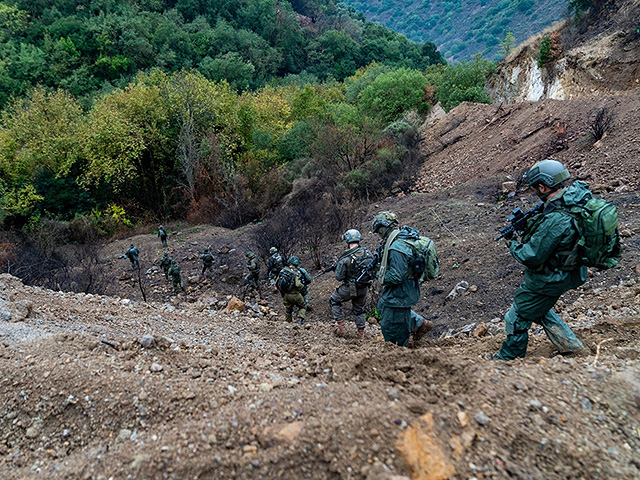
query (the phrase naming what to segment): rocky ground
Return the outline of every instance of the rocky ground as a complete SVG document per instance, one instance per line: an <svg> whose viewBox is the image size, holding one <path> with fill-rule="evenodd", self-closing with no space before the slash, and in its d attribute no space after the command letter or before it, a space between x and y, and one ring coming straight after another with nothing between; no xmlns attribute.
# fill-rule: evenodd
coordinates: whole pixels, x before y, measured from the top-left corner
<svg viewBox="0 0 640 480"><path fill-rule="evenodd" d="M0 276L0 479L250 478L441 479L640 479L640 289L639 98L611 97L590 101L544 102L511 106L462 105L424 130L425 163L412 194L400 194L368 207L353 226L364 232L364 244L373 250L379 241L369 231L369 221L378 210L390 209L436 242L442 263L439 279L425 284L417 310L436 324L431 336L402 349L383 343L378 325L369 323L364 342L357 342L353 323L346 338L333 337L327 300L336 283L329 274L314 280L310 292L312 309L303 328L284 322L279 297L265 287L264 298L239 301L246 251L255 247L256 224L232 231L206 226L172 226L168 250L182 266L186 292L174 297L158 266L162 250L155 235L147 234L112 242L102 248L102 270L109 286L104 296L57 292L24 285L9 275ZM619 267L605 272L592 271L587 285L562 297L556 309L588 347L573 359L557 356L541 329L534 327L527 359L506 363L487 360L504 339L502 318L522 277L522 269L494 237L513 208L533 206L535 200L518 189L517 180L523 169L550 153L568 164L574 176L589 181L596 192L618 206L625 254ZM587 141L587 113L604 105L615 113L614 128L597 144ZM217 256L213 278L201 278L198 254L209 245ZM121 256L132 240L141 250L141 276L132 272ZM338 240L322 249L328 263L345 247ZM298 252L313 275L309 252Z"/></svg>
<svg viewBox="0 0 640 480"><path fill-rule="evenodd" d="M606 272L593 272L587 285L563 298L557 308L588 348L574 359L557 356L541 329L533 330L528 358L506 364L485 359L503 340L503 316L523 272L500 243L494 243L495 229L514 206L533 201L523 194L501 199L500 179L492 178L438 192L395 197L371 206L360 226L369 248L377 241L367 230L368 219L379 209L389 209L436 240L442 261L441 277L425 286L418 310L437 324L431 336L404 349L383 343L378 325L370 323L365 341L358 343L352 323L347 338L334 338L326 301L336 282L326 274L311 285L312 310L303 328L284 322L278 297L267 290L263 299L236 300L246 250L252 247L253 225L232 232L203 226L184 228L170 238L169 250L182 264L188 292L173 297L158 267L159 243L152 234L132 238L142 251L142 283L149 301L142 301L139 281L119 255L128 247L129 239L104 246L103 257L113 290L104 296L54 292L24 285L9 275L0 276L0 360L2 392L0 411L0 478L118 479L131 478L361 478L370 480L505 478L538 479L640 477L640 287L639 203L638 192L602 193L619 207L626 254L620 267ZM209 244L217 253L215 277L200 279L197 252ZM337 254L342 247L338 242L325 250Z"/></svg>

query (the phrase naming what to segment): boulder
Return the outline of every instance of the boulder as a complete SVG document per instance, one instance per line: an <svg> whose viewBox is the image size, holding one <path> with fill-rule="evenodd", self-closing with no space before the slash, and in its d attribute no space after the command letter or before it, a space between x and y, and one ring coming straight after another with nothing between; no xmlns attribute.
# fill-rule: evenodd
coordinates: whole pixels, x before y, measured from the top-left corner
<svg viewBox="0 0 640 480"><path fill-rule="evenodd" d="M241 300L234 296L229 300L229 301L225 309L226 310L230 312L241 312L245 311L246 307L245 303L241 301Z"/></svg>

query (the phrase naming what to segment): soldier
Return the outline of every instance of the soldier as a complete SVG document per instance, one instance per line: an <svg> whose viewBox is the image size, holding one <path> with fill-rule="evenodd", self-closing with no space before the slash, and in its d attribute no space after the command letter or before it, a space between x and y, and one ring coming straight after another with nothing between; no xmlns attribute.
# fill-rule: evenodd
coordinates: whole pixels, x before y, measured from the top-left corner
<svg viewBox="0 0 640 480"><path fill-rule="evenodd" d="M137 247L136 248L132 242L129 248L120 258L128 258L131 263L132 271L139 267L139 251Z"/></svg>
<svg viewBox="0 0 640 480"><path fill-rule="evenodd" d="M586 185L580 181L565 188L565 182L570 178L570 174L563 164L553 159L546 159L533 166L525 176L524 181L545 204L541 214L531 219L522 240L507 238L507 244L513 257L525 266L524 281L515 294L513 304L505 316L505 328L507 336L498 353L491 358L506 360L525 357L528 344L528 331L533 323L540 324L551 341L561 353L574 353L584 349L583 345L571 330L552 309L554 305L562 294L583 284L587 276L587 267L579 264L569 267L565 261L574 249L579 236L575 222L562 207L584 203L592 196Z"/></svg>
<svg viewBox="0 0 640 480"><path fill-rule="evenodd" d="M301 293L305 302L305 310L307 311L311 310L309 305L308 288L311 282L312 282L312 278L308 272L303 267L298 265L298 270L300 273L300 278L303 285L303 289L302 287Z"/></svg>
<svg viewBox="0 0 640 480"><path fill-rule="evenodd" d="M166 279L168 280L168 273L170 266L171 268L171 263L173 259L169 256L167 251L164 251L163 257L162 258L160 262L160 265L163 270L165 278Z"/></svg>
<svg viewBox="0 0 640 480"><path fill-rule="evenodd" d="M352 304L352 312L355 317L358 339L364 339L366 322L364 309L368 287L371 282L370 278L364 279L362 273L362 266L369 264L373 258L371 252L360 245L362 237L358 230L351 229L344 232L343 239L347 244L347 248L337 260L335 271L335 278L342 283L332 294L329 300L334 320L337 324L335 332L339 337L345 334L344 314L342 304L350 300Z"/></svg>
<svg viewBox="0 0 640 480"><path fill-rule="evenodd" d="M415 229L405 226L399 229L396 213L385 211L376 214L372 223L372 231L379 234L383 241L380 268L377 279L383 288L377 307L381 317L381 328L385 340L405 347L412 333L417 340L433 328L433 324L411 310L411 307L417 303L420 297L420 284L410 265L413 258L412 247L404 239L415 238L418 233Z"/></svg>
<svg viewBox="0 0 640 480"><path fill-rule="evenodd" d="M292 322L293 311L294 307L298 307L298 324L301 325L304 323L306 312L305 302L301 291L304 285L301 279L302 274L298 268L300 264L299 258L295 256L291 256L288 261L288 265L281 270L276 281L276 286L280 292L283 298L283 303L286 311L285 318L287 322Z"/></svg>
<svg viewBox="0 0 640 480"><path fill-rule="evenodd" d="M279 273L284 267L286 263L286 258L280 253L278 251L276 247L271 247L269 253L270 251L271 256L269 259L267 267L270 285L274 286Z"/></svg>
<svg viewBox="0 0 640 480"><path fill-rule="evenodd" d="M206 271L210 272L208 273L210 278L213 274L213 265L215 258L213 254L211 253L209 248L205 248L204 253L199 255L199 258L203 261L203 265L202 269L201 276L204 276Z"/></svg>
<svg viewBox="0 0 640 480"><path fill-rule="evenodd" d="M173 288L174 294L179 294L180 290L185 291L181 274L181 267L177 264L175 260L171 259L171 266L168 271L169 278L171 277L173 284Z"/></svg>
<svg viewBox="0 0 640 480"><path fill-rule="evenodd" d="M161 224L158 229L158 237L160 238L162 245L162 247L167 247L167 232L164 227Z"/></svg>
<svg viewBox="0 0 640 480"><path fill-rule="evenodd" d="M250 251L246 253L247 260L246 265L249 272L244 279L244 284L246 285L246 289L254 290L258 290L259 297L262 297L260 283L259 284L260 263L257 257L253 252Z"/></svg>

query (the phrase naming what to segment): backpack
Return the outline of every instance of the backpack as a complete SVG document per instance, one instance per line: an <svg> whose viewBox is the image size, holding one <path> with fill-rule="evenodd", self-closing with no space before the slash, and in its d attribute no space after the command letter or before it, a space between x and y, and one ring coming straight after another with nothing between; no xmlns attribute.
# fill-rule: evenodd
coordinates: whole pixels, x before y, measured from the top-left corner
<svg viewBox="0 0 640 480"><path fill-rule="evenodd" d="M579 236L575 246L564 265L565 269L581 265L603 269L611 268L617 265L621 259L621 253L620 236L618 228L618 218L616 206L599 198L590 198L585 204L559 205L558 210L571 216L575 223Z"/></svg>
<svg viewBox="0 0 640 480"><path fill-rule="evenodd" d="M367 269L374 257L366 248L360 248L348 256L350 257L349 271L349 276L348 280L353 280L359 285L370 285L373 281L375 277L373 269Z"/></svg>
<svg viewBox="0 0 640 480"><path fill-rule="evenodd" d="M439 261L436 248L434 242L426 236L417 236L414 238L398 238L411 247L413 253L413 257L409 263L410 270L413 274L413 278L421 282L428 280L435 279L439 272Z"/></svg>
<svg viewBox="0 0 640 480"><path fill-rule="evenodd" d="M283 268L280 272L276 281L276 287L282 295L292 292L295 288L299 290L302 286L302 283L298 276L294 271L289 268Z"/></svg>

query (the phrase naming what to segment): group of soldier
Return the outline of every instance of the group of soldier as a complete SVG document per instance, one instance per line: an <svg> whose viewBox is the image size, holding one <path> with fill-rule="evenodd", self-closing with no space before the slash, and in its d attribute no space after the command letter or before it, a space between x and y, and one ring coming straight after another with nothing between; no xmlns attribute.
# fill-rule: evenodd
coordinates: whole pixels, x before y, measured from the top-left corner
<svg viewBox="0 0 640 480"><path fill-rule="evenodd" d="M528 332L533 323L539 324L560 354L574 354L583 350L584 346L565 322L552 309L562 294L583 284L587 277L587 267L579 262L568 262L567 257L576 253L582 233L578 224L567 209L585 204L592 196L586 184L578 181L569 185L570 174L563 164L553 159L546 159L533 166L524 177L524 184L543 201L541 211L530 219L521 239L516 236L518 232L510 233L505 242L514 258L525 267L524 281L516 292L512 305L504 316L506 337L499 350L491 359L508 361L525 356L528 344ZM420 298L420 277L414 269L415 253L408 239L417 234L416 230L406 226L401 227L394 212L384 211L374 216L371 227L372 231L380 236L381 244L376 251L377 263L374 275L382 290L377 306L382 333L386 341L405 346L412 336L418 340L433 328L433 324L411 310ZM363 339L366 325L364 308L371 278L363 278L362 269L353 267L363 263L358 259L372 257L371 253L360 244L362 237L359 231L350 228L342 236L348 247L338 259L334 267L336 280L340 283L329 299L337 335L345 335L343 304L351 301L358 338ZM299 279L292 292L283 293L287 321L292 321L291 313L294 306L298 307L299 323L304 322L305 302L302 298L303 284L298 257L290 257L287 268L298 274ZM273 248L269 266L281 264L283 260ZM270 279L279 278L269 268Z"/></svg>
<svg viewBox="0 0 640 480"><path fill-rule="evenodd" d="M587 268L578 264L568 268L561 258L574 247L579 235L576 223L560 209L556 209L558 202L581 201L592 196L585 183L579 182L567 186L570 174L560 162L548 159L538 163L524 176L524 182L545 203L542 212L534 218L522 239L518 240L510 235L506 242L513 257L526 267L524 281L517 291L512 305L505 316L506 338L494 359L509 360L525 356L528 343L528 331L533 323L540 324L551 341L562 354L575 353L583 349L583 345L571 330L552 309L562 294L583 284L586 280ZM349 229L342 235L347 248L326 271L333 271L339 284L329 299L336 335L344 336L346 332L343 304L350 302L358 339L364 339L366 326L365 307L368 290L376 281L381 289L377 310L384 340L405 347L412 335L418 340L433 328L433 324L412 310L420 298L420 285L424 278L417 269L414 241L420 233L407 225L400 227L396 214L384 210L373 217L371 231L379 235L381 242L374 255L361 244L362 236L357 229ZM285 320L292 323L295 310L298 325L303 325L309 304L308 291L312 278L302 266L299 257L291 255L288 259L275 247L271 247L267 268L270 287L280 292L285 309ZM253 252L247 252L245 288L256 292L262 297L260 282L260 261ZM180 268L165 250L160 264L167 279L171 278L175 294L184 289ZM207 247L199 257L203 261L202 275L213 273L214 256ZM139 268L139 250L132 244L123 257L129 258L133 269ZM166 248L166 230L160 225L158 236ZM434 248L434 261L437 267L437 255Z"/></svg>

